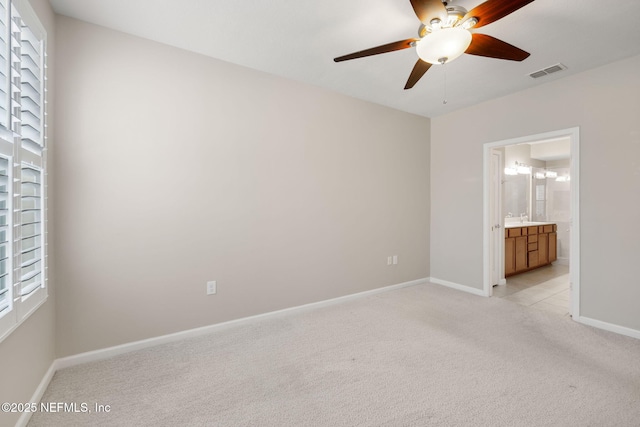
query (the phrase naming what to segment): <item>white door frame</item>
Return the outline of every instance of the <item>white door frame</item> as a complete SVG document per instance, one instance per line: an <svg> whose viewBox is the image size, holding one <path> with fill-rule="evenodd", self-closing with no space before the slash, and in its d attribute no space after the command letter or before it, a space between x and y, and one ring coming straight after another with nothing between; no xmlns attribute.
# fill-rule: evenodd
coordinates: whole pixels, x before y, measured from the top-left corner
<svg viewBox="0 0 640 427"><path fill-rule="evenodd" d="M504 231L503 222L500 218L502 215L502 203L501 190L504 164L503 153L495 148L490 150L491 159L489 176L490 180L489 210L490 222L490 230L494 235L489 239L490 245L489 253L491 270L490 277L491 290L496 285L506 285L504 273L504 247L501 243L504 239Z"/></svg>
<svg viewBox="0 0 640 427"><path fill-rule="evenodd" d="M579 188L579 127L554 131L504 140L485 143L483 150L483 223L484 227L483 236L484 293L487 297L492 295L491 272L491 263L492 257L490 251L493 246L491 228L494 224L490 215L492 202L491 197L491 158L492 150L499 147L566 137L570 138L570 150L571 154L570 165L571 216L570 223L570 304L569 311L574 318L578 318L580 314L580 253ZM500 251L504 250L503 245L496 245Z"/></svg>

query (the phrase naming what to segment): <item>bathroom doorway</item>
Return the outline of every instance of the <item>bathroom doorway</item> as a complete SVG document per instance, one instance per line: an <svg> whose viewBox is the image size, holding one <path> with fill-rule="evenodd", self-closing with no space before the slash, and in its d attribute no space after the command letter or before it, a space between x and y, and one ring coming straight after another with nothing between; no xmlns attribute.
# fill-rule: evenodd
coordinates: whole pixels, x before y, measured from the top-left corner
<svg viewBox="0 0 640 427"><path fill-rule="evenodd" d="M484 144L484 206L485 210L484 233L484 293L488 296L502 297L521 304L575 316L579 315L579 213L578 209L579 159L579 128L569 129ZM528 230L529 236L509 238L519 232L526 236ZM517 251L514 247L514 241L518 242ZM518 261L513 261L516 252Z"/></svg>

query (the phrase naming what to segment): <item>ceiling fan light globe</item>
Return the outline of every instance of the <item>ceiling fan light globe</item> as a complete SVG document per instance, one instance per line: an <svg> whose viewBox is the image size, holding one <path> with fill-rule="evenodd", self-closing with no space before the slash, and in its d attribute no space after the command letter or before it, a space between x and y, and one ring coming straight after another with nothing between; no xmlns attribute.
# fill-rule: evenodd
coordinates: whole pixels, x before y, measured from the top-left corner
<svg viewBox="0 0 640 427"><path fill-rule="evenodd" d="M439 64L441 58L447 58L448 63L463 54L470 45L472 37L470 32L464 28L456 27L454 28L444 28L438 31L428 34L419 41L416 47L417 54L421 60L433 64Z"/></svg>

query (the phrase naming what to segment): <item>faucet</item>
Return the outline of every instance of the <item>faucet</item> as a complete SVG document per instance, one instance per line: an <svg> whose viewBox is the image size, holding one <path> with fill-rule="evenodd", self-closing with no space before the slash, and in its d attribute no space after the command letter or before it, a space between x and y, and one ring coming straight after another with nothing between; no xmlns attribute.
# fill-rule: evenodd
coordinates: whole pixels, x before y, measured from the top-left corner
<svg viewBox="0 0 640 427"><path fill-rule="evenodd" d="M507 218L512 218L513 216L514 215L510 212L509 211L506 217Z"/></svg>
<svg viewBox="0 0 640 427"><path fill-rule="evenodd" d="M527 215L525 213L521 213L520 216L520 221L521 223L525 222L526 219L528 219Z"/></svg>

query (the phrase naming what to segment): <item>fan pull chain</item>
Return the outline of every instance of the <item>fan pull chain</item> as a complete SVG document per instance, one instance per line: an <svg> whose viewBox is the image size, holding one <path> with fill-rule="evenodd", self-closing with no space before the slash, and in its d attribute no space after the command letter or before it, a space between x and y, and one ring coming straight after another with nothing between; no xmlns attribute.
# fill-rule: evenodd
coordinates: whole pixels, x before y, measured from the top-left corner
<svg viewBox="0 0 640 427"><path fill-rule="evenodd" d="M446 67L446 63L444 66L444 95L443 104L447 104L447 80Z"/></svg>
<svg viewBox="0 0 640 427"><path fill-rule="evenodd" d="M447 103L447 87L446 62L446 58L442 58L440 61L443 67L444 79L444 89L443 104L446 105Z"/></svg>

